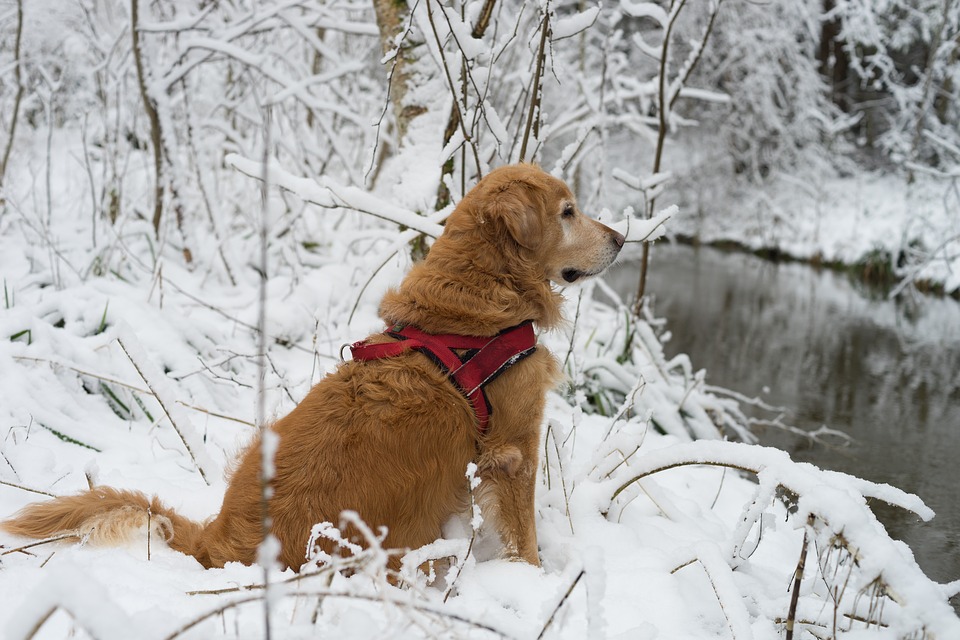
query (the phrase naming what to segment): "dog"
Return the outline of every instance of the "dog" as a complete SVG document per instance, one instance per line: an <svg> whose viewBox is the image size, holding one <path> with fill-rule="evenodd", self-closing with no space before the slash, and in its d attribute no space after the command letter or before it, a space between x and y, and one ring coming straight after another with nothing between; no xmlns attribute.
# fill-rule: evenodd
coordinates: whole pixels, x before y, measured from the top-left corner
<svg viewBox="0 0 960 640"><path fill-rule="evenodd" d="M602 272L616 259L625 237L581 213L568 186L534 165L521 163L494 169L460 200L425 259L414 265L398 287L385 293L378 313L392 330L354 345L354 356L320 381L292 411L269 427L278 438L268 504L270 531L279 540L281 565L299 570L307 558L311 527L323 521L336 523L345 509L355 511L370 527L386 527L385 548L413 549L440 538L443 522L469 505L468 463L475 462L481 482L473 496L500 536L505 557L539 566L534 499L541 425L547 394L562 378L558 362L545 348L536 346L530 323L546 331L561 323L561 296L550 283L565 285ZM38 539L67 534L105 543L116 542L151 521L174 549L193 556L205 567L220 567L229 562L254 563L265 534L261 478L261 437L257 437L242 453L229 480L219 515L206 523L194 522L143 493L106 487L30 505L0 525L9 533ZM437 347L465 362L483 345L517 328L527 334L522 353L507 353L497 372L479 372L477 388L467 388L423 345L440 336L462 338L469 345ZM316 542L328 555L335 553L334 543L324 538ZM357 358L373 348L390 352ZM359 535L348 526L343 535ZM413 341L402 332L415 331Z"/></svg>

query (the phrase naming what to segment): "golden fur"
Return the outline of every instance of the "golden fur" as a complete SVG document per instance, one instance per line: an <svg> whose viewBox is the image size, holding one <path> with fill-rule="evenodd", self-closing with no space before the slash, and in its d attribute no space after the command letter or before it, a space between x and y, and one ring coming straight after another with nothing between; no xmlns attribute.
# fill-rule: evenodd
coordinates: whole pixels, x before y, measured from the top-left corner
<svg viewBox="0 0 960 640"><path fill-rule="evenodd" d="M556 360L541 346L536 352L505 371L486 388L493 411L487 432L481 436L472 407L431 360L417 352L371 362L348 361L315 386L292 412L271 427L279 436L270 508L272 531L281 542L281 563L297 570L304 561L311 526L324 520L337 524L342 510L355 510L371 527L388 526L387 547L413 549L439 538L443 522L465 507L467 495L466 467L473 460L483 481L478 495L485 514L493 517L508 557L539 565L534 517L534 493L540 428L547 392L561 377ZM520 164L494 170L462 199L424 261L415 265L398 288L384 295L379 313L386 322L412 324L428 332L489 336L529 319L547 330L560 322L560 296L550 286L598 273L614 261L624 237L578 211L568 186L532 165ZM171 547L194 556L207 568L233 561L253 564L262 536L259 437L246 448L228 484L220 514L206 524L192 523L158 501L139 493L103 488L27 507L1 526L10 533L39 538L66 533L109 540L146 523L146 510ZM332 542L319 542L330 554Z"/></svg>

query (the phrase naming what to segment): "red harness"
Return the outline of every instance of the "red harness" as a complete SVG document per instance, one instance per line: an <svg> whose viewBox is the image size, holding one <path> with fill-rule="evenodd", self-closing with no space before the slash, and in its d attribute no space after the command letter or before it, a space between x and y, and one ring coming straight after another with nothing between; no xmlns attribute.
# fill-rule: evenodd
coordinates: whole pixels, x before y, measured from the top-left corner
<svg viewBox="0 0 960 640"><path fill-rule="evenodd" d="M397 339L397 342L370 344L366 341L357 342L350 346L354 360L366 361L396 356L412 349L427 355L444 371L458 389L472 404L481 436L485 433L492 409L482 389L505 370L523 358L534 352L536 348L536 339L531 322L527 321L491 337L428 334L413 326L397 325L384 333ZM466 350L464 356L459 356L453 349Z"/></svg>

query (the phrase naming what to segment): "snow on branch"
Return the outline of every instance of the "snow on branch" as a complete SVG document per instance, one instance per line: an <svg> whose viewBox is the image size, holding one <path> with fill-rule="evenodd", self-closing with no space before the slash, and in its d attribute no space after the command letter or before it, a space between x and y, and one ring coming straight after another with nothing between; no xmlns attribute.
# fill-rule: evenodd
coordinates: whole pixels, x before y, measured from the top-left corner
<svg viewBox="0 0 960 640"><path fill-rule="evenodd" d="M594 6L586 9L585 11L557 20L552 29L552 41L554 42L577 35L593 26L600 14L600 6Z"/></svg>
<svg viewBox="0 0 960 640"><path fill-rule="evenodd" d="M288 172L271 160L268 169L271 182L307 202L326 208L343 208L358 211L396 224L402 227L415 230L433 238L439 237L444 229L439 223L443 218L439 215L425 217L383 200L372 194L356 187L342 185L324 176L314 179L299 177ZM235 154L230 154L225 157L226 162L244 174L260 180L264 172L262 164Z"/></svg>
<svg viewBox="0 0 960 640"><path fill-rule="evenodd" d="M671 205L647 220L639 220L629 215L623 220L609 226L624 235L627 243L642 242L651 242L661 237L665 231L664 226L667 220L676 215L679 209L676 205Z"/></svg>
<svg viewBox="0 0 960 640"><path fill-rule="evenodd" d="M700 440L666 447L638 456L618 478L602 481L596 491L585 492L586 498L575 492L570 502L588 501L606 513L622 493L649 476L674 468L700 465L728 467L752 473L762 480L754 503L745 507L744 517L755 523L757 519L756 504L771 497L770 487L778 485L797 498L797 520L812 522L823 555L838 547L848 554L857 569L843 586L852 593L886 595L900 607L896 621L900 631L923 629L939 638L960 637L960 620L952 615L944 590L925 576L908 550L888 536L866 503L865 498L874 498L913 512L928 521L935 515L918 497L888 485L875 483L838 472L821 470L810 464L793 462L786 452L772 448L733 442ZM745 628L740 610L730 608L732 583L726 580L713 551L701 545L695 555L708 572L735 637L741 637ZM856 616L858 595L847 615ZM738 565L737 558L725 557L725 564ZM883 622L878 616L873 622Z"/></svg>
<svg viewBox="0 0 960 640"><path fill-rule="evenodd" d="M675 467L693 465L713 465L733 468L758 475L766 469L774 474L778 483L787 490L802 496L820 485L841 486L863 497L878 499L917 514L926 522L934 517L934 512L918 497L886 484L875 483L839 472L821 470L808 463L794 463L787 452L775 448L714 440L699 440L658 450L644 456L632 467L633 477L617 486L609 496L611 501L631 484L643 478Z"/></svg>

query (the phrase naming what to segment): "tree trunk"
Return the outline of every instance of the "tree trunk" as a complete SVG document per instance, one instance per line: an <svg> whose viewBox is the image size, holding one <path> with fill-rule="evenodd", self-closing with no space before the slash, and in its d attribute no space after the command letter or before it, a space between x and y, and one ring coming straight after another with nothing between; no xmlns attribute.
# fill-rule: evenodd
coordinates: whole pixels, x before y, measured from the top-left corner
<svg viewBox="0 0 960 640"><path fill-rule="evenodd" d="M23 0L17 0L17 24L14 48L15 62L15 76L17 87L11 119L9 136L2 160L0 160L0 186L3 185L5 173L13 145L21 103L24 91L22 78L21 43L23 27Z"/></svg>
<svg viewBox="0 0 960 640"><path fill-rule="evenodd" d="M373 4L380 33L381 52L385 56L396 50L390 81L390 99L396 120L398 144L403 142L411 119L427 111L425 106L407 103L407 95L412 63L416 58L411 51L418 43L410 43L406 38L398 47L396 43L397 38L405 29L410 18L410 8L405 0L374 0Z"/></svg>
<svg viewBox="0 0 960 640"><path fill-rule="evenodd" d="M148 92L145 76L139 37L138 0L131 0L131 24L132 48L137 74L139 90L146 114L150 125L155 171L155 197L153 217L152 221L155 233L159 238L159 229L162 216L164 193L165 193L163 173L163 153L161 127L155 105Z"/></svg>
<svg viewBox="0 0 960 640"><path fill-rule="evenodd" d="M831 91L831 101L845 111L849 111L852 107L853 100L849 94L851 85L850 80L850 61L847 53L840 38L840 25L837 17L822 22L821 33L818 55L820 73L829 83ZM835 8L834 0L823 0L822 15L827 14Z"/></svg>

